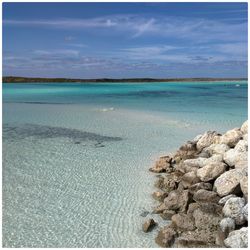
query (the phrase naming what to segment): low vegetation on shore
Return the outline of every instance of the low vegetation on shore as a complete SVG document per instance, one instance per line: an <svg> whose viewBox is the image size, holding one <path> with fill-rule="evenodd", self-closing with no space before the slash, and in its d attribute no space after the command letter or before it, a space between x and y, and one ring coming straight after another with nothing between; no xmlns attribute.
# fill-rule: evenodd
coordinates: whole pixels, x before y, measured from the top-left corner
<svg viewBox="0 0 250 250"><path fill-rule="evenodd" d="M166 226L160 229L155 240L157 244L163 247L219 247L244 248L248 247L248 138L248 124L247 120L240 128L236 128L228 131L222 135L214 131L210 131L198 136L180 147L178 151L171 155L161 157L150 170L158 175L155 185L159 190L152 194L158 204L153 212L159 214L166 222ZM143 227L143 231L148 232L157 225L152 218L144 223Z"/></svg>
<svg viewBox="0 0 250 250"><path fill-rule="evenodd" d="M162 79L154 78L119 78L117 79L113 78L109 78L87 79L82 79L60 78L41 78L23 77L11 76L7 76L2 78L2 82L5 83L37 83L54 82L58 83L63 82L87 83L104 82L181 82L186 81L190 82L201 81L235 81L248 80L245 78L160 78Z"/></svg>

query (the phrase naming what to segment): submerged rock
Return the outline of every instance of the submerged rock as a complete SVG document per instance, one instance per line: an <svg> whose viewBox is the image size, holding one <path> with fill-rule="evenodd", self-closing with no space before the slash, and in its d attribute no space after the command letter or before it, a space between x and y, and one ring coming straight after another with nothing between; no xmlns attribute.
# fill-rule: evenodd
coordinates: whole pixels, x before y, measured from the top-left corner
<svg viewBox="0 0 250 250"><path fill-rule="evenodd" d="M148 232L152 230L157 224L153 219L150 219L145 222L144 223L142 228L144 232Z"/></svg>

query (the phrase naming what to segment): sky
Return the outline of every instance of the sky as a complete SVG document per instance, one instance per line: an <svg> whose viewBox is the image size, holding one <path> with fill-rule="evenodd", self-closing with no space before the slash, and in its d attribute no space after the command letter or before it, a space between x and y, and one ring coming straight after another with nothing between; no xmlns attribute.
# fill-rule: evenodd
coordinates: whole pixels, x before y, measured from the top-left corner
<svg viewBox="0 0 250 250"><path fill-rule="evenodd" d="M185 77L247 77L247 3L92 3L60 3L3 3L3 76L11 76L89 78L121 78L144 77L162 78Z"/></svg>

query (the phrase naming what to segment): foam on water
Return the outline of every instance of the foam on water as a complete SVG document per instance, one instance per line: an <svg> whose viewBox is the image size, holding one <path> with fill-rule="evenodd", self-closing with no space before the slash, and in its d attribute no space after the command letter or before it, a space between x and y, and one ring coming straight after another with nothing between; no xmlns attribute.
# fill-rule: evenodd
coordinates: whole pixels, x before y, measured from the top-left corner
<svg viewBox="0 0 250 250"><path fill-rule="evenodd" d="M240 126L247 116L246 84L241 83L239 87L207 84L130 84L88 84L84 85L78 84L45 84L37 85L32 84L4 85L3 123L3 247L156 247L153 239L158 230L148 234L142 232L141 225L145 218L155 216L150 213L155 204L151 196L155 176L147 171L157 157L164 153L172 151L185 141L209 129L215 129L223 132L230 128ZM157 217L159 224L164 223Z"/></svg>

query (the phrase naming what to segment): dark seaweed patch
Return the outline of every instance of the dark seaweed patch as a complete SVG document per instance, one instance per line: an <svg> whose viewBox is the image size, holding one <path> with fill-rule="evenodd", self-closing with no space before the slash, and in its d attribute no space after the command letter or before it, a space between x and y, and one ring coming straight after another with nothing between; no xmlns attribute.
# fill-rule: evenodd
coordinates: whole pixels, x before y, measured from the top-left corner
<svg viewBox="0 0 250 250"><path fill-rule="evenodd" d="M44 125L26 124L18 126L8 125L10 124L3 124L3 139L11 140L16 139L24 139L28 137L32 137L36 139L40 139L63 138L71 139L74 144L80 144L86 141L93 141L96 147L101 147L105 146L101 143L108 142L116 141L120 141L123 139L120 137L115 137L100 135L100 134L83 131L76 129L58 127L46 126Z"/></svg>

